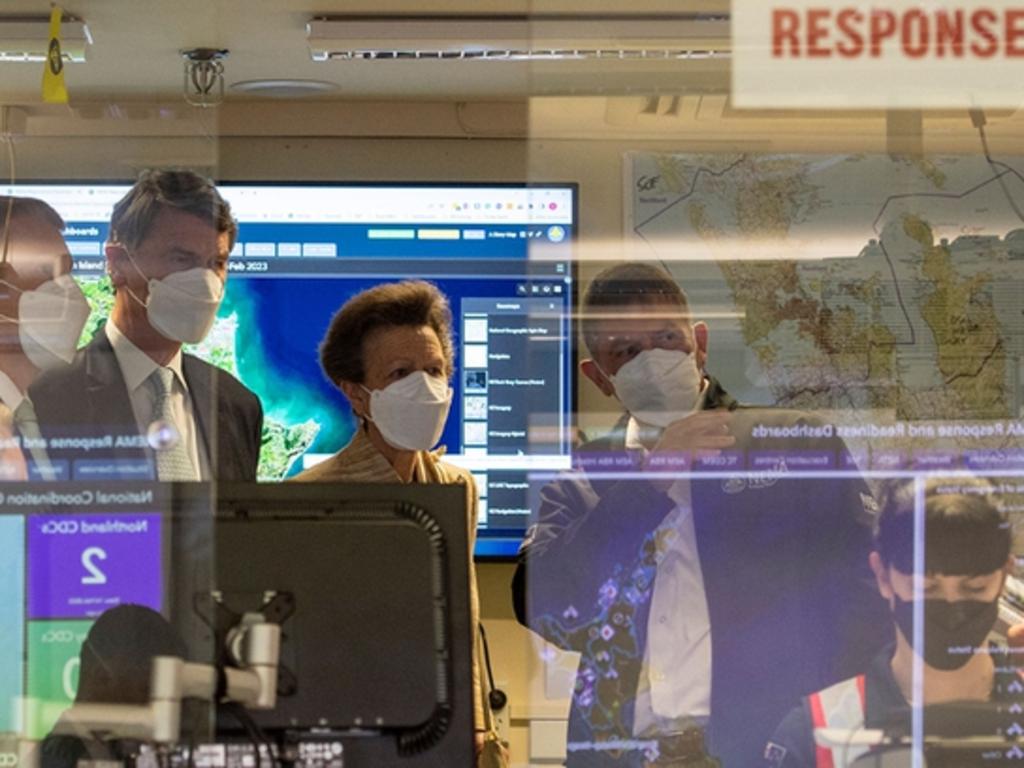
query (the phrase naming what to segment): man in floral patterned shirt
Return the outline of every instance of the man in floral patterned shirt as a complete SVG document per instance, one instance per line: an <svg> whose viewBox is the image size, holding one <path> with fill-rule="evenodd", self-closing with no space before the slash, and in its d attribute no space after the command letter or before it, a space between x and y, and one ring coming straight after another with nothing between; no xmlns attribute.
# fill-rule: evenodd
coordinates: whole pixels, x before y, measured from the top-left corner
<svg viewBox="0 0 1024 768"><path fill-rule="evenodd" d="M708 328L691 320L686 295L661 268L632 263L611 266L595 278L582 301L583 335L591 356L580 369L606 396L618 398L627 412L610 435L586 444L576 456L576 471L542 487L535 521L520 552L512 591L518 619L557 647L581 653L569 722L567 766L723 766L742 768L757 764L771 730L801 695L859 672L892 631L867 569L872 503L866 487L856 474L807 478L789 470L841 466L844 445L815 417L796 411L741 408L707 372ZM688 470L724 470L690 478Z"/></svg>

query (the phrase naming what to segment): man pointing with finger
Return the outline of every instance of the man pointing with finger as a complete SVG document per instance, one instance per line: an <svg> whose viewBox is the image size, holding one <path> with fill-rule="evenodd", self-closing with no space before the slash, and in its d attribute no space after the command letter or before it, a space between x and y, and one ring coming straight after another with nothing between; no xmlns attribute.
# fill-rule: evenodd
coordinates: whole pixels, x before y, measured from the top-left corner
<svg viewBox="0 0 1024 768"><path fill-rule="evenodd" d="M555 645L581 654L569 722L567 766L689 767L720 765L736 768L757 764L766 739L783 713L821 680L833 681L861 668L888 639L882 603L872 589L865 558L870 545L870 497L860 478L795 474L788 467L807 459L835 468L843 445L826 438L753 439L754 434L814 435L817 421L804 412L742 408L706 370L709 331L703 323L692 321L686 296L665 270L641 264L617 264L602 271L589 286L581 304L583 339L591 357L581 362L581 371L605 396L617 398L626 412L610 435L586 444L577 455L577 471L543 486L535 521L520 552L512 593L518 620ZM755 457L777 457L777 463L760 474L744 472Z"/></svg>

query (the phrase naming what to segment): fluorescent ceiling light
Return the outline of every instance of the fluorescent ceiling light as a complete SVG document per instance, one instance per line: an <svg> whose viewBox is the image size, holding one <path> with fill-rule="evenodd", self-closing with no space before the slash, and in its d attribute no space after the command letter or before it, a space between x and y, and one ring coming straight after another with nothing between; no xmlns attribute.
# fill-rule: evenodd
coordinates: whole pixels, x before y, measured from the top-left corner
<svg viewBox="0 0 1024 768"><path fill-rule="evenodd" d="M41 62L46 60L49 41L49 21L48 17L0 16L0 62ZM92 39L86 23L82 20L73 18L65 18L61 25L61 46L64 62L85 62L87 46L92 44Z"/></svg>
<svg viewBox="0 0 1024 768"><path fill-rule="evenodd" d="M304 79L282 79L261 79L240 81L230 84L231 90L259 96L264 96L272 98L298 98L316 95L333 91L338 89L338 85L332 82Z"/></svg>
<svg viewBox="0 0 1024 768"><path fill-rule="evenodd" d="M675 15L594 16L374 16L353 15L315 18L307 24L307 37L311 58L315 61L364 59L374 60L417 59L519 60L548 59L670 60L727 57L729 50L729 18L723 16Z"/></svg>

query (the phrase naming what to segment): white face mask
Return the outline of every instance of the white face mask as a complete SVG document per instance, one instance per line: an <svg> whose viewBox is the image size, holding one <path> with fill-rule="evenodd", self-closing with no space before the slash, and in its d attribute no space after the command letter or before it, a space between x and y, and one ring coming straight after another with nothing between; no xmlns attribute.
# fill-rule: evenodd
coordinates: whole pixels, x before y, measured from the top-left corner
<svg viewBox="0 0 1024 768"><path fill-rule="evenodd" d="M35 289L22 292L19 298L17 319L20 343L23 351L33 365L41 370L45 370L69 363L73 360L83 328L90 314L90 308L80 288L68 273L46 282Z"/></svg>
<svg viewBox="0 0 1024 768"><path fill-rule="evenodd" d="M416 371L382 389L372 390L363 387L370 395L370 413L368 417L375 425L386 442L393 447L403 450L430 450L440 439L448 415L453 392L445 379L432 376L422 371Z"/></svg>
<svg viewBox="0 0 1024 768"><path fill-rule="evenodd" d="M224 282L214 271L206 268L198 267L172 273L161 279L148 278L148 300L143 302L129 290L130 295L146 308L150 325L161 334L171 340L186 343L197 343L203 340L214 323L216 314L224 295ZM136 265L133 258L129 255L133 265L145 278L145 273Z"/></svg>
<svg viewBox="0 0 1024 768"><path fill-rule="evenodd" d="M702 385L702 378L693 356L683 351L656 348L643 351L620 368L614 376L607 376L614 386L617 397L632 416L643 423L663 428L693 412L697 405Z"/></svg>

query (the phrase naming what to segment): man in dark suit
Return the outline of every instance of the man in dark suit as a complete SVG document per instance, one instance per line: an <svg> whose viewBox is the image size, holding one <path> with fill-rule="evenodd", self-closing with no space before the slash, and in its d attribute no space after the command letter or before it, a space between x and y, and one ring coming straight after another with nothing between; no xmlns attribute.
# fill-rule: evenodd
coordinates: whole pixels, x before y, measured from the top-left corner
<svg viewBox="0 0 1024 768"><path fill-rule="evenodd" d="M581 370L606 396L618 398L627 412L611 435L585 445L576 456L577 471L542 487L536 519L521 550L512 588L518 620L558 647L581 653L569 722L567 766L707 766L742 768L756 764L775 723L801 695L862 667L887 639L884 606L871 588L866 556L870 543L870 495L858 476L807 476L793 470L835 469L843 460L843 446L818 419L801 412L741 408L706 371L708 328L690 320L686 296L665 270L640 264L620 264L603 271L591 284L582 305L584 341L593 358L581 362ZM689 477L680 470L732 470Z"/></svg>
<svg viewBox="0 0 1024 768"><path fill-rule="evenodd" d="M52 460L70 460L73 479L153 478L170 481L255 479L261 441L262 409L257 397L229 374L181 351L183 344L200 342L210 330L223 295L229 255L238 232L229 207L211 183L190 171L145 171L125 197L115 205L105 254L115 293L114 308L105 325L67 368L42 375L29 390Z"/></svg>

